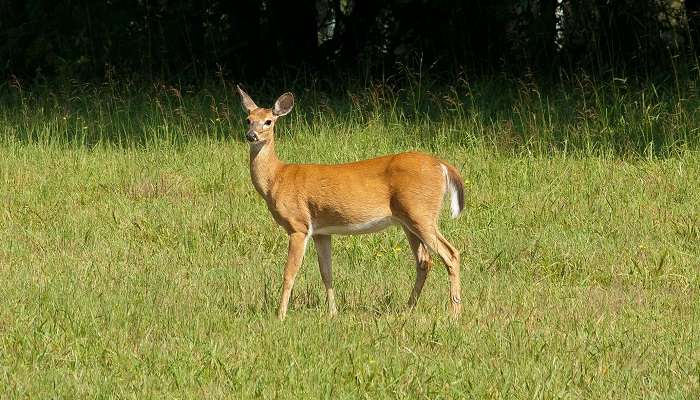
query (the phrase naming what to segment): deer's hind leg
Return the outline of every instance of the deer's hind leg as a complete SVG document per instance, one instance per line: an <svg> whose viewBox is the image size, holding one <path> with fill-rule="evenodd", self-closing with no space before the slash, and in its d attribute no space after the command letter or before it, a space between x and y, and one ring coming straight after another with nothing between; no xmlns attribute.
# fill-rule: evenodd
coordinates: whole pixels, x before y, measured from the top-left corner
<svg viewBox="0 0 700 400"><path fill-rule="evenodd" d="M432 251L438 254L446 266L450 285L449 289L450 301L450 311L455 318L461 313L461 294L460 271L460 256L458 251L442 236L437 227L437 221L426 223L421 223L415 222L406 224L405 228L419 238L421 243Z"/></svg>
<svg viewBox="0 0 700 400"><path fill-rule="evenodd" d="M429 271L432 267L432 263L428 249L421 241L419 237L408 229L409 228L403 227L404 231L406 235L416 263L416 278L414 287L409 298L408 305L409 308L414 308L419 298Z"/></svg>

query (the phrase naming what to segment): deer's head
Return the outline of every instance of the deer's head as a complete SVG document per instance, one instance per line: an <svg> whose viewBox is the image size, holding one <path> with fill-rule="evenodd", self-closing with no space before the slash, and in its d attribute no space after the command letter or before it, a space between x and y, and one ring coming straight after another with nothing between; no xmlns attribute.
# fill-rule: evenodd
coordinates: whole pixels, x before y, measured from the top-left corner
<svg viewBox="0 0 700 400"><path fill-rule="evenodd" d="M288 92L281 95L277 100L272 109L258 107L248 94L237 85L237 89L241 97L241 103L243 108L247 114L247 119L248 129L245 136L248 143L259 145L274 140L274 127L277 119L289 113L293 107L294 103L294 99L293 94Z"/></svg>

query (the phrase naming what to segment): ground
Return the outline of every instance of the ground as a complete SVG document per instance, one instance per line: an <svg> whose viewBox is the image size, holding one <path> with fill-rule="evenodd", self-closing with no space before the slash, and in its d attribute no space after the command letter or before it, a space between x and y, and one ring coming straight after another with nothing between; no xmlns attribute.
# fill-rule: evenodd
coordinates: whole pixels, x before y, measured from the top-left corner
<svg viewBox="0 0 700 400"><path fill-rule="evenodd" d="M247 144L237 138L195 138L176 145L147 144L142 146L56 144L6 139L0 153L0 398L91 397L150 398L467 398L697 398L700 394L700 156L691 150L663 158L586 154L503 152L487 146L391 139L376 125L364 129L281 135L277 145L282 159L295 162L342 162L410 149L428 151L455 164L467 181L466 210L458 220L450 220L446 209L441 224L444 234L462 253L463 316L456 323L447 316L448 286L445 268L436 261L416 310L405 310L415 272L408 245L400 228L369 236L334 236L334 268L339 317L328 319L313 245L309 249L294 290L288 319L281 324L275 317L286 250L285 233L276 226L249 180Z"/></svg>

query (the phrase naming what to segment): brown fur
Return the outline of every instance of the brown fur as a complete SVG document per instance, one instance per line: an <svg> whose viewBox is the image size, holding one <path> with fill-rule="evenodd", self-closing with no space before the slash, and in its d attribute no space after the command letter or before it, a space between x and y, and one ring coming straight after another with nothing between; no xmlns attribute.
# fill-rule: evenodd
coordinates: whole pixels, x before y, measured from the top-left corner
<svg viewBox="0 0 700 400"><path fill-rule="evenodd" d="M417 152L400 153L351 163L332 165L310 164L286 164L277 159L274 140L274 126L277 118L288 113L294 104L292 94L281 95L273 109L260 108L239 88L244 108L248 112L249 130L248 135L257 139L251 146L250 162L251 176L255 188L264 199L275 221L287 231L290 239L288 259L285 269L283 291L278 315L282 320L286 314L291 289L303 256L308 238L313 236L319 250L319 264L326 289L331 314L336 313L331 275L329 234L319 233L332 227L356 227L359 233L372 230L372 223L384 220L403 225L416 260L417 275L416 283L409 300L409 306L415 306L431 263L428 249L438 254L446 264L450 281L450 301L453 314L458 315L461 309L459 274L459 252L439 233L437 224L445 193L449 191L448 182L456 190L460 212L464 206L464 185L458 171L447 163L429 155ZM443 165L447 171L447 178L443 171Z"/></svg>

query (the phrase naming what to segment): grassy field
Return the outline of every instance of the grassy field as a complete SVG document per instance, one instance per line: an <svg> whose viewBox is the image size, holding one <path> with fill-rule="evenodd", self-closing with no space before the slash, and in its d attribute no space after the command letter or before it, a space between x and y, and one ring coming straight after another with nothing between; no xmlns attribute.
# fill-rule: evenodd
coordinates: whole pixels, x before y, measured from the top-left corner
<svg viewBox="0 0 700 400"><path fill-rule="evenodd" d="M521 86L509 106L486 108L488 101L475 94L469 104L452 109L447 94L421 114L421 101L403 93L414 113L408 114L379 88L336 108L314 92L298 94L299 108L281 124L277 148L282 159L292 162L342 162L411 149L434 153L458 166L467 182L467 208L460 219L442 221L443 234L462 252L464 315L454 323L447 316L447 274L440 264L431 272L416 311L404 310L415 274L410 252L400 228L366 236L334 236L334 275L340 316L329 320L313 245L309 249L295 287L287 320L280 324L275 317L287 240L251 185L238 100L228 92L186 94L164 89L156 96L87 88L77 96L6 89L0 121L0 398L696 398L700 397L700 162L696 100L658 94L652 103L642 104L647 88L618 94L619 103L581 101L590 98L583 84L581 94L540 95ZM273 97L252 92L259 104L271 104ZM614 87L591 89L614 95Z"/></svg>

